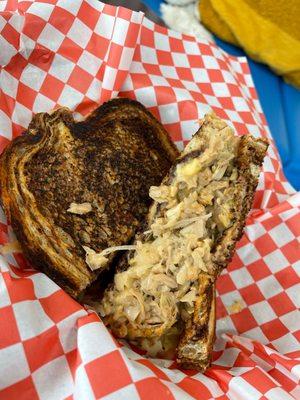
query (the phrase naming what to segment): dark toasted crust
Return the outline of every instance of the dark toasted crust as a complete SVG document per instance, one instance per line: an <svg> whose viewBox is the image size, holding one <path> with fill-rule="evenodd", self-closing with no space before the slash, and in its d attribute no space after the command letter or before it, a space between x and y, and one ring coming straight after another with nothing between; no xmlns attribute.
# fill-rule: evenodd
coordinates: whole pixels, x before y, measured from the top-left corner
<svg viewBox="0 0 300 400"><path fill-rule="evenodd" d="M163 151L163 156L166 157L169 162L173 163L179 155L179 152L173 141L170 138L168 134L159 121L140 103L134 100L126 98L115 98L105 103L92 112L83 123L76 123L76 129L81 130L79 129L87 123L89 126L103 124L112 120L133 119L137 119L136 127L140 130L139 125L141 121L146 121L153 129L153 134L146 135L150 133L148 128L145 132L140 132L149 145L155 149Z"/></svg>
<svg viewBox="0 0 300 400"><path fill-rule="evenodd" d="M218 274L225 268L226 268L233 255L235 246L242 236L247 217L252 207L255 192L258 182L260 168L263 162L268 146L268 141L265 139L254 139L252 136L248 135L242 137L238 149L237 163L239 170L239 176L236 185L236 198L235 202L236 206L235 217L235 221L231 228L227 230L225 236L223 236L221 243L216 246L214 254L214 262ZM252 172L255 168L257 172L255 176Z"/></svg>
<svg viewBox="0 0 300 400"><path fill-rule="evenodd" d="M215 339L216 311L216 306L215 302L216 298L215 287L215 283L209 275L203 273L199 277L199 290L198 299L195 305L195 310L194 317L188 321L183 334L180 340L177 350L177 362L182 368L189 369L195 369L203 372L210 366L213 347Z"/></svg>
<svg viewBox="0 0 300 400"><path fill-rule="evenodd" d="M132 100L119 98L109 101L97 109L84 121L76 123L70 111L64 107L50 114L42 113L36 115L24 135L14 139L1 155L0 162L1 201L26 256L33 265L46 273L71 295L77 298L100 272L92 272L85 263L85 254L81 245L86 245L98 251L110 246L128 243L146 214L149 204L149 187L160 183L179 153L160 123L139 103ZM72 202L78 203L87 202L92 203L92 212L81 216L66 212Z"/></svg>

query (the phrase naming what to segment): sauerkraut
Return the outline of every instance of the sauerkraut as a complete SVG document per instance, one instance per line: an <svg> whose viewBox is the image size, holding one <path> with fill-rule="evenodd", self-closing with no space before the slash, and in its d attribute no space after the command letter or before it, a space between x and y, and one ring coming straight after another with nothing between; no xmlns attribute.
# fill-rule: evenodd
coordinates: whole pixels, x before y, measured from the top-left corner
<svg viewBox="0 0 300 400"><path fill-rule="evenodd" d="M232 211L233 185L230 183L238 178L238 171L235 165L235 158L237 153L238 139L223 121L216 120L216 125L210 124L199 138L195 136L182 154L182 159L177 165L169 182L150 189L150 195L156 204L156 211L142 240L137 242L134 249L128 254L128 269L115 275L113 286L106 291L100 307L100 314L107 321L118 336L138 340L143 347L149 347L151 337L160 337L162 344L171 334L172 330L180 331L180 321L186 321L193 313L198 291L198 277L202 271L211 275L213 266L211 249L217 238L233 223Z"/></svg>

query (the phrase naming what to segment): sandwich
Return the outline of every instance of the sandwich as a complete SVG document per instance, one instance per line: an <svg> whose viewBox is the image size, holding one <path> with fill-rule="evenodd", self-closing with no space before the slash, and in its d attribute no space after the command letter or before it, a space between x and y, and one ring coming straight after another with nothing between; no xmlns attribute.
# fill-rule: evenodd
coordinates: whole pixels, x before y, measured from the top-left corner
<svg viewBox="0 0 300 400"><path fill-rule="evenodd" d="M200 128L175 162L161 184L150 188L150 196L153 200L142 230L137 234L131 247L119 260L113 282L106 290L98 309L105 323L118 338L126 338L152 355L169 354L170 350L175 349L177 362L180 366L204 371L210 364L215 332L215 286L218 275L228 264L233 254L235 246L241 236L247 215L250 211L262 163L268 147L267 140L246 135L241 137L235 136L233 129L215 115L209 113L200 123ZM100 253L101 257L108 257L115 249L109 248Z"/></svg>
<svg viewBox="0 0 300 400"><path fill-rule="evenodd" d="M36 114L25 133L11 142L2 154L0 160L1 202L26 257L33 266L44 272L75 298L80 298L88 286L105 270L110 268L117 253L113 253L101 263L96 255L108 247L125 245L131 240L147 213L150 204L149 189L152 185L159 185L178 155L178 151L161 124L138 102L127 99L118 98L110 101L99 107L83 121L75 122L71 111L66 108L61 108L49 113Z"/></svg>

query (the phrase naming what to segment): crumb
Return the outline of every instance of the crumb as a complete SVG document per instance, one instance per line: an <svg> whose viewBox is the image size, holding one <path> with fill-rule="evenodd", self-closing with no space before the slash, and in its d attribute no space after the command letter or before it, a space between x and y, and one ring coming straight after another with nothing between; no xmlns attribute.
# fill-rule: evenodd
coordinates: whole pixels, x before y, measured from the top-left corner
<svg viewBox="0 0 300 400"><path fill-rule="evenodd" d="M230 314L234 314L239 312L243 309L245 308L244 304L242 300L235 300L229 307L228 305L228 310Z"/></svg>
<svg viewBox="0 0 300 400"><path fill-rule="evenodd" d="M21 252L22 250L20 244L17 240L15 240L11 242L5 244L0 247L0 253L3 255L12 254L10 253L17 252Z"/></svg>
<svg viewBox="0 0 300 400"><path fill-rule="evenodd" d="M82 203L71 203L70 206L67 211L71 213L82 215L88 213L92 211L92 206L90 203L86 202Z"/></svg>

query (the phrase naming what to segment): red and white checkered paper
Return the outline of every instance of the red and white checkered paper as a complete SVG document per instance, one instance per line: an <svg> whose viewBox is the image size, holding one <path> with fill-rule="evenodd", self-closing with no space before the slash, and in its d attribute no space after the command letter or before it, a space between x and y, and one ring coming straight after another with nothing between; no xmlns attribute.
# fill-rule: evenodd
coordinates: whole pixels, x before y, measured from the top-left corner
<svg viewBox="0 0 300 400"><path fill-rule="evenodd" d="M0 399L111 399L211 399L288 400L300 398L299 378L300 374L300 260L300 194L295 193L283 176L278 154L272 144L264 164L253 210L233 261L219 279L217 305L217 341L215 346L213 366L205 374L181 370L171 361L153 360L142 357L127 346L116 342L95 313L85 310L43 274L29 269L21 254L0 257ZM85 115L104 101L118 95L139 100L161 121L181 148L197 129L197 120L211 108L235 128L239 135L249 132L256 136L270 136L254 87L246 59L231 57L216 46L163 28L149 21L140 13L103 4L94 0L61 0L21 1L0 1L0 73L0 118L1 150L26 128L34 112L50 110L60 105L69 106L79 115ZM13 241L13 234L1 210L0 221L0 244ZM234 301L241 305L241 310L234 313Z"/></svg>

